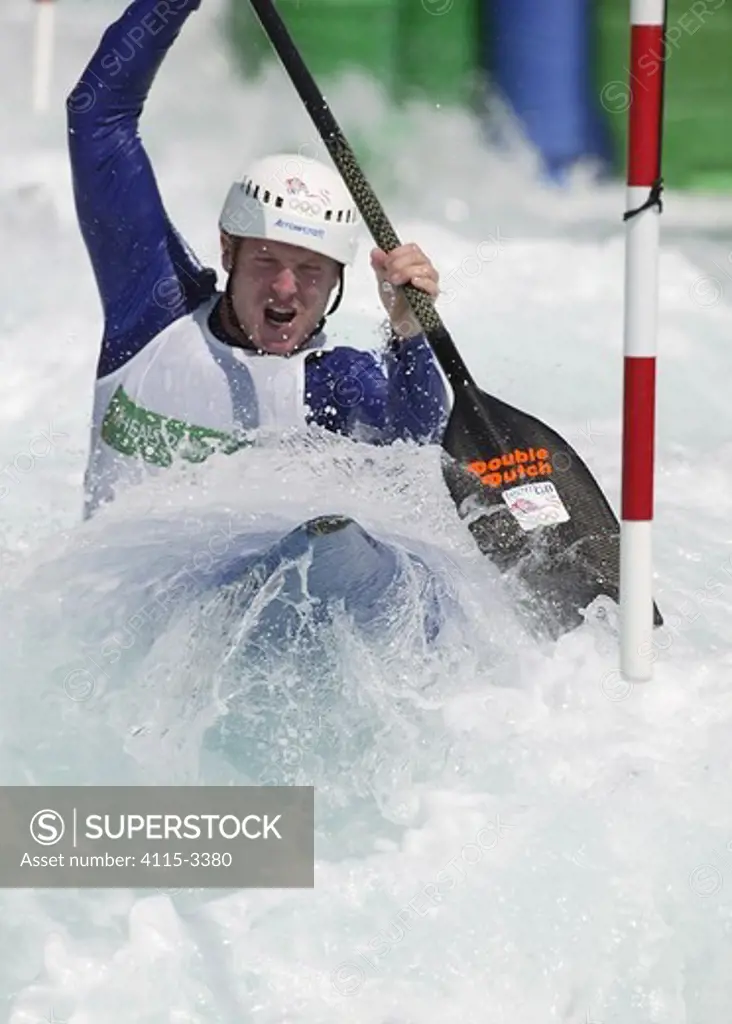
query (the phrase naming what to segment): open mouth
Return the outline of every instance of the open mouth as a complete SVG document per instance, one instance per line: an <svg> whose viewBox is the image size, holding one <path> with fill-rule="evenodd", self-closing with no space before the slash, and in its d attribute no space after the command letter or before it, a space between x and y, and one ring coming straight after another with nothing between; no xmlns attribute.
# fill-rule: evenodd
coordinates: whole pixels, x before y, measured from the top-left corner
<svg viewBox="0 0 732 1024"><path fill-rule="evenodd" d="M291 323L296 315L296 311L292 309L272 307L267 307L264 314L265 321L272 325L280 326Z"/></svg>

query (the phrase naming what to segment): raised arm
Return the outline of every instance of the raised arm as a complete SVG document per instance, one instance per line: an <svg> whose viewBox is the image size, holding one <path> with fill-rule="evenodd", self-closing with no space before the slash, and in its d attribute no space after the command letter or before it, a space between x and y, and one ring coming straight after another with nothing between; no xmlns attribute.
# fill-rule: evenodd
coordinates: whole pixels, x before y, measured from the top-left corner
<svg viewBox="0 0 732 1024"><path fill-rule="evenodd" d="M138 134L138 124L147 95L164 57L188 16L199 7L200 0L135 0L105 32L96 51L67 100L68 140L75 203L81 232L91 260L104 312L104 334L97 375L105 376L126 362L166 325L192 309L215 288L215 271L203 268L172 226L164 209L150 161Z"/></svg>

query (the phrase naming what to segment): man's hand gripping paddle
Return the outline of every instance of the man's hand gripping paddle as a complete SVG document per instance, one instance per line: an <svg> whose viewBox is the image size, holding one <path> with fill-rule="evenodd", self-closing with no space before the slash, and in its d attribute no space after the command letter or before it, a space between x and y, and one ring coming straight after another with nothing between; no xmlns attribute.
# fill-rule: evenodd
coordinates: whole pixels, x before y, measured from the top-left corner
<svg viewBox="0 0 732 1024"><path fill-rule="evenodd" d="M404 292L453 391L454 402L442 444L444 451L443 476L460 516L465 518L480 551L491 559L502 573L513 573L521 583L527 611L535 629L555 637L583 622L581 610L601 594L619 601L620 524L596 481L574 449L550 426L478 389L429 296L408 284ZM351 194L377 246L388 253L401 244L382 207L359 166L355 156L271 0L249 0ZM654 606L655 625L663 624L659 611Z"/></svg>

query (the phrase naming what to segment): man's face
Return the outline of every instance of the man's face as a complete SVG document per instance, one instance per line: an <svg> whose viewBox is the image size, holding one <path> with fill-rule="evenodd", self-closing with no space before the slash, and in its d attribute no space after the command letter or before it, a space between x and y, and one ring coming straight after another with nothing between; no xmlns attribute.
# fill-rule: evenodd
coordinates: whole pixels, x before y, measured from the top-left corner
<svg viewBox="0 0 732 1024"><path fill-rule="evenodd" d="M234 261L231 239L222 235L222 262L224 269L230 273L230 290L234 309L239 325L252 340L256 347L271 354L287 355L299 347L307 338L322 318L332 291L338 283L340 266L335 260L287 243L246 238L240 241Z"/></svg>

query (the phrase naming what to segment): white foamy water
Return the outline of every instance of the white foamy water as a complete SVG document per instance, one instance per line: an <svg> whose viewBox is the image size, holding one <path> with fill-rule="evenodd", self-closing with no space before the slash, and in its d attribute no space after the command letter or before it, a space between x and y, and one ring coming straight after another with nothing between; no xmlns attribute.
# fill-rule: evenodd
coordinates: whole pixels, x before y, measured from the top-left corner
<svg viewBox="0 0 732 1024"><path fill-rule="evenodd" d="M0 1016L11 1024L244 1024L486 1024L570 1022L704 1024L724 1017L732 1003L732 806L729 799L732 660L732 489L726 469L732 453L732 272L729 203L668 193L663 223L655 551L657 594L668 625L656 635L654 682L630 688L617 680L617 645L610 630L592 621L555 644L539 644L524 635L498 582L454 517L434 451L299 445L214 460L139 491L83 526L79 517L101 309L75 222L66 159L63 100L119 4L59 3L53 110L35 120L30 113L31 6L3 0L0 4L0 241L0 444L2 592L0 782L18 784L188 784L239 781L250 768L317 785L316 890L158 892L139 890L4 890L0 895ZM373 175L401 237L422 243L444 275L442 315L481 387L547 420L580 451L617 509L619 497L624 255L622 186L595 187L581 176L566 194L538 185L531 155L498 156L483 149L479 128L461 114L416 110L400 124L363 83L347 83L329 97L347 133L384 130L396 148ZM366 643L337 624L316 665L293 656L264 669L274 690L294 695L278 721L247 718L254 679L228 652L210 616L189 608L115 646L156 581L212 546L212 538L286 526L323 511L351 514L372 532L427 546L461 610L434 651L420 648L405 623L417 604L407 602L380 645ZM238 84L222 54L219 5L205 1L163 66L142 125L170 214L203 258L216 265L218 207L231 179L254 154L285 145L316 153L315 133L281 74L248 88ZM355 345L375 344L379 310L364 246L332 330Z"/></svg>

